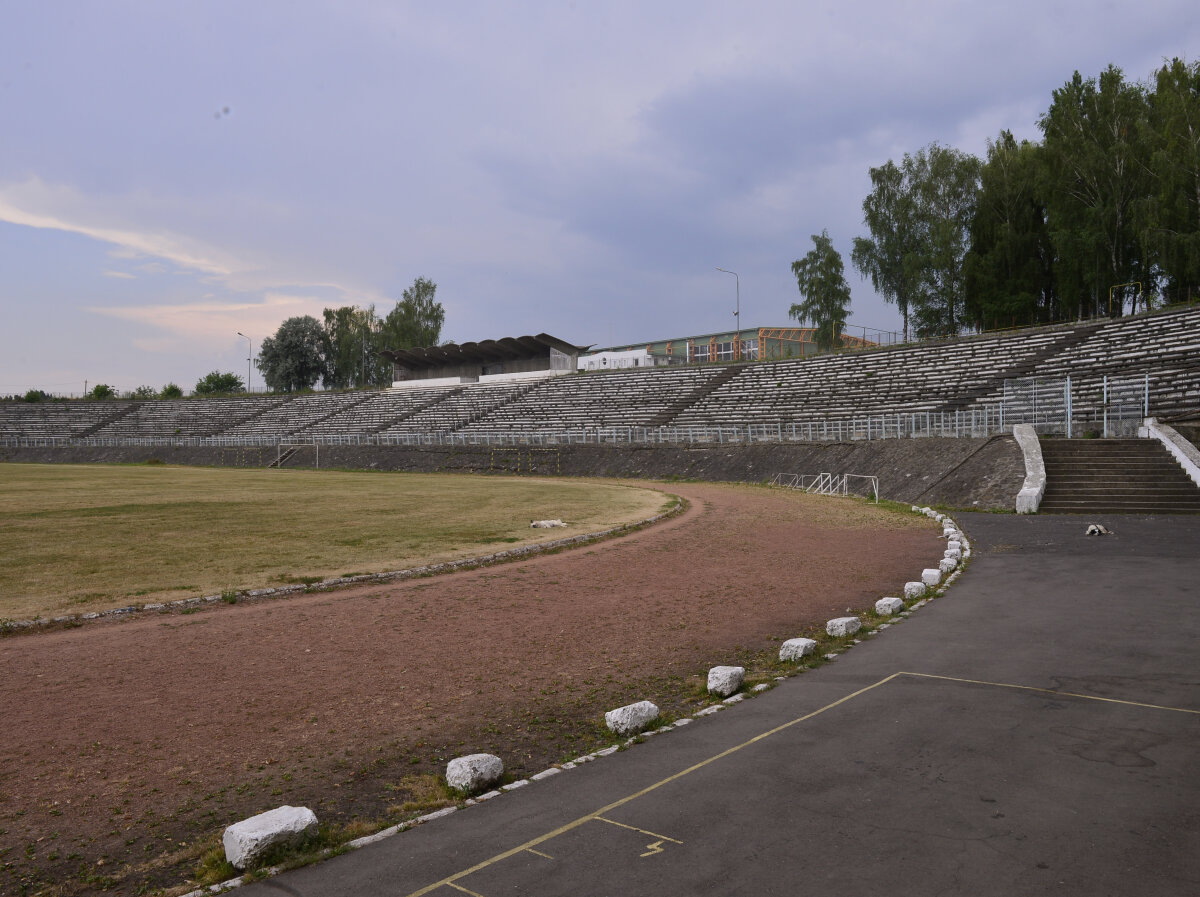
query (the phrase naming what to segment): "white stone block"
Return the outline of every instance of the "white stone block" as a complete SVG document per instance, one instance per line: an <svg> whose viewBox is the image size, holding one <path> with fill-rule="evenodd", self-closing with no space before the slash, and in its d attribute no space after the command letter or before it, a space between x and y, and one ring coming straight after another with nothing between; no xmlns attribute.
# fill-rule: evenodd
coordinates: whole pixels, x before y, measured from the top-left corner
<svg viewBox="0 0 1200 897"><path fill-rule="evenodd" d="M446 778L448 785L452 788L469 793L487 788L499 781L504 775L503 761L495 755L480 753L456 758L449 761L446 770Z"/></svg>
<svg viewBox="0 0 1200 897"><path fill-rule="evenodd" d="M939 571L943 574L947 574L953 571L957 567L958 561L954 558L943 558L939 565Z"/></svg>
<svg viewBox="0 0 1200 897"><path fill-rule="evenodd" d="M954 548L947 548L944 553L944 557L958 559L962 557L962 550L956 547Z"/></svg>
<svg viewBox="0 0 1200 897"><path fill-rule="evenodd" d="M650 701L641 701L606 712L605 721L608 728L616 734L621 735L635 734L655 720L659 714L659 708Z"/></svg>
<svg viewBox="0 0 1200 897"><path fill-rule="evenodd" d="M861 627L861 621L856 617L843 617L833 619L827 622L826 627L827 634L833 637L843 637L857 632Z"/></svg>
<svg viewBox="0 0 1200 897"><path fill-rule="evenodd" d="M711 693L724 698L736 692L743 684L745 673L744 667L736 666L715 666L709 670L707 680L707 690Z"/></svg>
<svg viewBox="0 0 1200 897"><path fill-rule="evenodd" d="M885 597L878 600L875 604L875 609L876 613L884 616L889 616L900 611L904 608L904 604L903 600L897 597Z"/></svg>
<svg viewBox="0 0 1200 897"><path fill-rule="evenodd" d="M941 579L941 571L936 568L925 568L922 572L922 581L926 586L931 587L937 586Z"/></svg>
<svg viewBox="0 0 1200 897"><path fill-rule="evenodd" d="M955 548L960 549L964 547L962 541L958 539L948 540L947 549L953 549Z"/></svg>
<svg viewBox="0 0 1200 897"><path fill-rule="evenodd" d="M788 662L799 661L804 657L813 654L817 645L816 640L805 638L794 638L785 641L781 646L779 656L780 661Z"/></svg>
<svg viewBox="0 0 1200 897"><path fill-rule="evenodd" d="M227 860L236 868L245 869L267 850L275 845L299 841L306 835L315 832L318 826L317 816L310 809L303 807L282 806L241 821L226 828L223 834L223 844Z"/></svg>
<svg viewBox="0 0 1200 897"><path fill-rule="evenodd" d="M908 600L918 599L924 596L927 588L923 582L907 582L904 587L905 599Z"/></svg>

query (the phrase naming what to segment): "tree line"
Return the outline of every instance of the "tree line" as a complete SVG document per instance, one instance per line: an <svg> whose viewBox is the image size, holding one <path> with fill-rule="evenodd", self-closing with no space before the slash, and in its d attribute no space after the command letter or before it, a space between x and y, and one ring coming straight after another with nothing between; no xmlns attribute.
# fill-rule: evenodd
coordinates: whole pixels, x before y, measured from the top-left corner
<svg viewBox="0 0 1200 897"><path fill-rule="evenodd" d="M437 283L419 276L389 312L381 317L372 304L366 307L350 306L323 309L323 322L309 315L286 319L273 336L263 340L255 364L262 374L268 388L276 392L292 392L311 388L320 380L326 388L343 389L391 385L392 377L391 363L379 356L380 350L432 346L437 345L445 317L443 306L436 300Z"/></svg>
<svg viewBox="0 0 1200 897"><path fill-rule="evenodd" d="M379 356L380 350L437 346L445 318L444 308L436 299L437 283L418 276L391 310L382 318L372 304L366 307L348 306L324 309L322 322L311 316L295 316L282 322L273 337L264 338L254 364L263 375L266 386L273 392L294 392L313 388L319 380L326 388L335 389L386 386L392 384L391 364ZM98 383L84 394L85 400L181 398L184 390L170 382L159 391L145 385L124 393L105 383ZM199 396L229 395L245 392L247 385L238 374L214 370L197 381L192 394ZM22 394L0 399L31 402L56 401L56 397L37 388Z"/></svg>
<svg viewBox="0 0 1200 897"><path fill-rule="evenodd" d="M1050 106L1038 121L1042 141L1018 140L1006 129L988 143L984 159L936 143L869 171L872 187L862 206L868 235L854 239L851 263L902 316L905 338L954 335L967 331L1107 315L1118 316L1142 306L1190 301L1200 295L1200 64L1174 58L1144 82L1128 81L1120 68L1110 65L1098 77L1084 78L1078 72L1052 95ZM835 251L824 233L808 256L792 265L805 301L791 307L792 317L815 322L824 344L836 346L850 305L846 282L813 273L832 270Z"/></svg>

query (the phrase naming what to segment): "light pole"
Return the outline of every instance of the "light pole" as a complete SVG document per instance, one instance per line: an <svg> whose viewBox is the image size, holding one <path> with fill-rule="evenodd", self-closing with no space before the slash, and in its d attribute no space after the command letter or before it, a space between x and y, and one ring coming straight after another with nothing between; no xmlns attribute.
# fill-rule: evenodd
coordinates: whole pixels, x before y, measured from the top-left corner
<svg viewBox="0 0 1200 897"><path fill-rule="evenodd" d="M735 284L737 303L735 313L736 328L735 343L735 360L740 360L740 278L736 272L718 266L716 270L733 275L735 278Z"/></svg>
<svg viewBox="0 0 1200 897"><path fill-rule="evenodd" d="M250 392L251 369L252 349L252 339L238 331L237 336L248 339L248 358L247 356L248 371L246 385L246 393Z"/></svg>

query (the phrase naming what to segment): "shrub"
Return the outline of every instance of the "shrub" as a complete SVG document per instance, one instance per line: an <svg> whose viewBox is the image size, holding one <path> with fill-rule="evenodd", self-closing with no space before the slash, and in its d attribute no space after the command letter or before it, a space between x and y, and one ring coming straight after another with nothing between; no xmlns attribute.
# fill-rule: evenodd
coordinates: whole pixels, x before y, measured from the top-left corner
<svg viewBox="0 0 1200 897"><path fill-rule="evenodd" d="M116 397L116 391L112 386L102 383L98 383L86 394L86 398L97 400L104 400L111 399Z"/></svg>

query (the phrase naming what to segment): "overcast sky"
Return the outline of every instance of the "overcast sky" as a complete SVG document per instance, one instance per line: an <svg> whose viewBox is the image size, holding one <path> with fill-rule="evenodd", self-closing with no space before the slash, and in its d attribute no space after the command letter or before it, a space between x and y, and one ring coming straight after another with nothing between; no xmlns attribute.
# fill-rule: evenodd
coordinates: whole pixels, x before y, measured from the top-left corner
<svg viewBox="0 0 1200 897"><path fill-rule="evenodd" d="M717 265L739 272L744 326L783 325L798 293L789 267L824 227L845 259L853 296L851 324L898 330L898 318L848 264L871 168L935 141L979 154L1002 127L1036 138L1036 119L1074 70L1093 76L1111 61L1142 80L1167 58L1200 54L1200 20L1194 0L1179 2L1054 2L613 3L102 2L0 1L0 394L36 387L67 394L104 381L122 390L174 381L188 389L208 370L246 372L246 333L256 348L286 318L336 305L373 303L384 314L416 276L433 278L446 311L445 339L464 341L545 331L583 345L648 340L731 327L736 284Z"/></svg>

